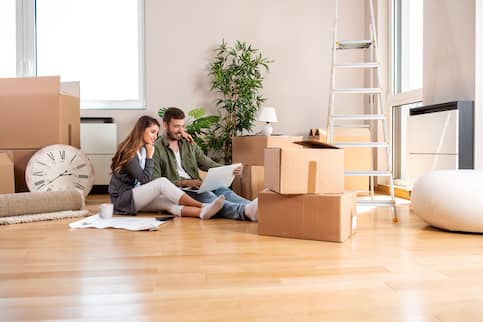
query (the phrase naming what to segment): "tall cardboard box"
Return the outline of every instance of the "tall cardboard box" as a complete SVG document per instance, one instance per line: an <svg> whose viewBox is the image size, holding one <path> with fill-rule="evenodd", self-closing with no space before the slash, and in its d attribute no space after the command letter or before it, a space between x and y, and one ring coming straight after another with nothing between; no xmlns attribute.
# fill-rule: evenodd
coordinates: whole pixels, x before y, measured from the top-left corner
<svg viewBox="0 0 483 322"><path fill-rule="evenodd" d="M0 150L0 153L7 153L13 161L14 174L15 182L15 192L27 192L29 191L25 181L25 170L30 159L38 150Z"/></svg>
<svg viewBox="0 0 483 322"><path fill-rule="evenodd" d="M0 194L15 193L14 176L14 170L13 161L8 153L0 153Z"/></svg>
<svg viewBox="0 0 483 322"><path fill-rule="evenodd" d="M236 176L233 183L232 187L234 192L246 199L251 200L257 198L259 193L265 189L264 180L264 166L243 166L243 172L241 176Z"/></svg>
<svg viewBox="0 0 483 322"><path fill-rule="evenodd" d="M293 143L302 140L302 136L241 136L232 138L232 163L241 163L244 165L255 165L264 166L264 149L271 147L289 148L296 149L301 149L302 147Z"/></svg>
<svg viewBox="0 0 483 322"><path fill-rule="evenodd" d="M266 188L282 194L329 193L342 193L344 190L344 150L325 145L325 147L300 149L268 148L265 151L265 174L264 179Z"/></svg>
<svg viewBox="0 0 483 322"><path fill-rule="evenodd" d="M258 234L264 235L324 241L343 242L352 235L352 217L356 215L355 199L355 193L349 192L338 194L316 194L294 195L283 195L270 191L265 191L259 194Z"/></svg>
<svg viewBox="0 0 483 322"><path fill-rule="evenodd" d="M62 94L61 89L60 76L53 77L13 78L0 78L0 149L39 149L52 144L67 144L80 148L80 97ZM21 129L22 135L15 134Z"/></svg>
<svg viewBox="0 0 483 322"><path fill-rule="evenodd" d="M347 171L368 170L373 169L373 156L371 148L344 148L344 156L345 170ZM370 142L371 140L370 132L368 128L334 128L334 142ZM346 190L361 190L365 191L369 190L369 177L357 176L345 177L344 186ZM309 133L309 139L318 140L322 142L327 142L327 129L319 128L317 129L311 129Z"/></svg>

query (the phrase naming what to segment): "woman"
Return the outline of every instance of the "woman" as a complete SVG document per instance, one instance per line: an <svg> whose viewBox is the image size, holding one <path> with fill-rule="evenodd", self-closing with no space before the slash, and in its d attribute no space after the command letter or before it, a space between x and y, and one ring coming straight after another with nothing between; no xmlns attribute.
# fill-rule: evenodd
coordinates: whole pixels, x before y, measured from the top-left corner
<svg viewBox="0 0 483 322"><path fill-rule="evenodd" d="M109 192L115 213L126 214L135 214L140 211L156 211L165 210L175 215L180 216L198 217L202 219L209 219L222 208L225 196L221 196L209 204L204 204L193 199L165 178L160 178L152 180L154 148L153 144L157 138L160 125L157 120L149 116L142 116L137 121L129 136L120 144L111 164L112 175L109 187Z"/></svg>

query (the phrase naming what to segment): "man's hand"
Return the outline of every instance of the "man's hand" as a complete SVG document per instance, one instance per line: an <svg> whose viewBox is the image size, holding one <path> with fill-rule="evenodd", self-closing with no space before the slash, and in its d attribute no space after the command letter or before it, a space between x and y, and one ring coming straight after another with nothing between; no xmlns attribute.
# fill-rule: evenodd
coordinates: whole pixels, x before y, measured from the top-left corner
<svg viewBox="0 0 483 322"><path fill-rule="evenodd" d="M154 149L155 149L153 144L145 144L146 154L146 158L151 159L152 159L152 158L154 154Z"/></svg>
<svg viewBox="0 0 483 322"><path fill-rule="evenodd" d="M240 166L234 169L233 174L236 176L241 176L243 171L243 167L241 164Z"/></svg>
<svg viewBox="0 0 483 322"><path fill-rule="evenodd" d="M189 134L183 129L182 132L182 136L186 141L187 139L188 143L194 143L194 141L193 137Z"/></svg>
<svg viewBox="0 0 483 322"><path fill-rule="evenodd" d="M177 181L177 185L181 187L199 188L201 186L202 182L202 180L194 179L182 179Z"/></svg>

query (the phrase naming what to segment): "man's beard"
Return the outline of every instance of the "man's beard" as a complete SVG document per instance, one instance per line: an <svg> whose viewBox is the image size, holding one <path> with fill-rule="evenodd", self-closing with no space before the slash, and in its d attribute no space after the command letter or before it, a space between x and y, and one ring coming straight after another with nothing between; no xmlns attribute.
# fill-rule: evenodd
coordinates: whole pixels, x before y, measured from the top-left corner
<svg viewBox="0 0 483 322"><path fill-rule="evenodd" d="M181 133L177 134L173 133L174 132L167 131L167 135L169 139L174 140L180 140L182 136L181 137Z"/></svg>

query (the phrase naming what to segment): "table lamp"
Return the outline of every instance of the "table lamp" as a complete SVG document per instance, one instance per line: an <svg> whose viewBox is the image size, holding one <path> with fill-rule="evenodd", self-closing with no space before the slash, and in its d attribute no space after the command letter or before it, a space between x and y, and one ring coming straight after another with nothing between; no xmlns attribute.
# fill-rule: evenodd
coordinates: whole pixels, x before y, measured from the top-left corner
<svg viewBox="0 0 483 322"><path fill-rule="evenodd" d="M272 127L270 123L274 123L278 122L277 116L274 107L263 107L258 116L257 121L264 122L266 122L266 124L262 131L263 135L267 136L271 135L273 130Z"/></svg>

